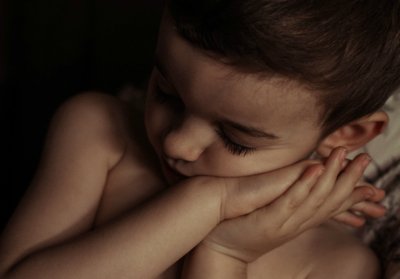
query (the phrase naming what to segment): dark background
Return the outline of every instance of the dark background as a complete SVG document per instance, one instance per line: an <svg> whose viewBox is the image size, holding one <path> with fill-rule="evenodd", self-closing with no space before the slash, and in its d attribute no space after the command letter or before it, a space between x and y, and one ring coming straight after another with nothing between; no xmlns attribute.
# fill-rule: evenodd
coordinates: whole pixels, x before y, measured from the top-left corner
<svg viewBox="0 0 400 279"><path fill-rule="evenodd" d="M0 203L1 212L0 227L1 232L27 187L37 168L47 128L52 115L60 104L68 98L80 92L88 90L100 90L114 95L126 84L131 84L137 87L143 87L151 71L153 54L156 44L159 23L165 0L0 0L0 95L3 129L3 162L1 182Z"/></svg>

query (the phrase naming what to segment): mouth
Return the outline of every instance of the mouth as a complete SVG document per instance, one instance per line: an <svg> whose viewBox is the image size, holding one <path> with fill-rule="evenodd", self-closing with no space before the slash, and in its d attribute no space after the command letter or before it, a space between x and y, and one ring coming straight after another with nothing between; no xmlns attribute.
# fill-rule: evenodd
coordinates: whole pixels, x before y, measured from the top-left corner
<svg viewBox="0 0 400 279"><path fill-rule="evenodd" d="M160 159L161 163L165 178L166 178L169 183L171 183L175 184L180 181L185 179L189 178L189 177L182 174L178 171L170 166L167 161L163 158Z"/></svg>

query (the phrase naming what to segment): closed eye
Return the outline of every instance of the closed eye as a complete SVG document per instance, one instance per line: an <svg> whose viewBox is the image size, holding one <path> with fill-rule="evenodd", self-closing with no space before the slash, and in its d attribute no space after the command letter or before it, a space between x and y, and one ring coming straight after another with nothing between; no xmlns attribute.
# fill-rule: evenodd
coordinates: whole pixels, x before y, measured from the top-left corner
<svg viewBox="0 0 400 279"><path fill-rule="evenodd" d="M245 156L256 150L256 148L246 147L237 143L236 143L229 138L224 132L222 129L217 130L217 132L218 134L224 142L225 144L225 148L234 155L236 155L241 156L241 155Z"/></svg>

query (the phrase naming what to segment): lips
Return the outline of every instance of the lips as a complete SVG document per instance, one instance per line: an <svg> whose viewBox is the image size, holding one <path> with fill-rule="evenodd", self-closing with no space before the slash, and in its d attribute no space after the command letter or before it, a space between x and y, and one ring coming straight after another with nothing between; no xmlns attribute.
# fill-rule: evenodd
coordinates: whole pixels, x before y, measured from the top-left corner
<svg viewBox="0 0 400 279"><path fill-rule="evenodd" d="M161 161L162 166L164 173L165 176L168 181L172 181L175 183L187 178L189 177L182 174L174 168L169 165L166 159L162 158Z"/></svg>

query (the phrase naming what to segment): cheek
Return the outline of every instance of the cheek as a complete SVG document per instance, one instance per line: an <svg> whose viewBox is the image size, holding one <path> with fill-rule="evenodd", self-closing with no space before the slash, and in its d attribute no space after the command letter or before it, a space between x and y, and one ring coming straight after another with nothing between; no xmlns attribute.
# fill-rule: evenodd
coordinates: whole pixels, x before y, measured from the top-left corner
<svg viewBox="0 0 400 279"><path fill-rule="evenodd" d="M161 137L163 133L167 128L169 124L169 114L163 105L155 102L154 101L149 91L148 93L149 95L146 102L145 115L145 125L147 134L150 141L154 148L157 149L157 142Z"/></svg>
<svg viewBox="0 0 400 279"><path fill-rule="evenodd" d="M208 160L206 165L208 169L207 175L210 175L228 177L237 177L253 175L267 172L291 165L303 159L307 159L312 150L302 151L290 149L286 149L275 149L259 151L245 156L233 156L229 153L215 150L210 150L209 155L210 160ZM218 152L219 156L214 156Z"/></svg>

